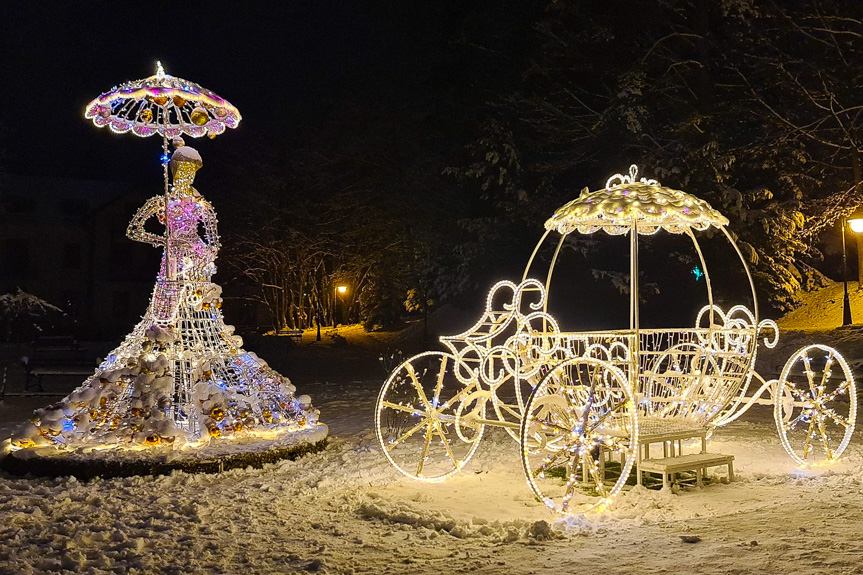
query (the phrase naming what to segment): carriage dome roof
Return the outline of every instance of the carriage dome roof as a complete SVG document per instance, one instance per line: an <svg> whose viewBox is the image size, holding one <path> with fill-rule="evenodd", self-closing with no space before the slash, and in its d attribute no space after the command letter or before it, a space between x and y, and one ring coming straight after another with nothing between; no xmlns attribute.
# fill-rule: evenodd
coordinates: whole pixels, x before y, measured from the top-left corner
<svg viewBox="0 0 863 575"><path fill-rule="evenodd" d="M728 219L703 200L682 191L663 187L656 180L637 179L637 167L632 164L628 175L617 174L608 180L604 189L591 192L586 187L579 197L558 209L545 224L546 230L555 230L564 235L576 231L586 234L601 230L613 235L625 234L635 225L640 234L652 234L661 229L678 234L690 229L705 230L712 226L719 228L728 224Z"/></svg>

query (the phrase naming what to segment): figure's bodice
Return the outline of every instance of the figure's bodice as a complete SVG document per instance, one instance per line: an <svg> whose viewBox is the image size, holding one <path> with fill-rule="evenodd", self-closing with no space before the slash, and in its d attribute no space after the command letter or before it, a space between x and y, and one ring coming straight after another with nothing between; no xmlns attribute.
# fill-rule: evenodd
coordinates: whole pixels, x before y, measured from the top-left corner
<svg viewBox="0 0 863 575"><path fill-rule="evenodd" d="M208 282L215 271L214 263L220 246L217 230L217 218L212 206L191 186L197 166L187 162L180 162L174 174L174 185L168 197L167 221L164 207L165 196L151 197L134 216L127 230L127 236L135 240L166 248L159 276L163 280L168 277L167 266L169 261L173 269L173 277L182 281ZM166 232L164 236L149 232L144 229L146 222L155 215L166 227Z"/></svg>
<svg viewBox="0 0 863 575"><path fill-rule="evenodd" d="M168 223L170 227L170 239L167 247L171 252L171 256L176 263L177 277L190 281L209 281L215 270L214 262L217 256L219 246L216 226L217 222L213 208L204 198L196 194L173 194L169 196ZM203 230L203 237L199 234ZM202 224L203 229L199 230Z"/></svg>

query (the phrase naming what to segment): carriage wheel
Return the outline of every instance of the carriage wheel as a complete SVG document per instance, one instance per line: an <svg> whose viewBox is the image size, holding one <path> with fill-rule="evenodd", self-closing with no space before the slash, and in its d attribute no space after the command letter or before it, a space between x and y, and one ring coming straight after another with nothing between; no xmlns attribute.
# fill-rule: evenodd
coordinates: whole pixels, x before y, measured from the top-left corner
<svg viewBox="0 0 863 575"><path fill-rule="evenodd" d="M441 480L461 469L476 451L484 430L485 406L487 398L475 384L465 385L454 375L457 360L452 354L437 352L425 352L407 360L394 370L381 389L376 406L376 433L384 454L397 469L408 477L429 481Z"/></svg>
<svg viewBox="0 0 863 575"><path fill-rule="evenodd" d="M565 514L584 513L607 505L626 483L637 453L637 411L626 377L622 371L606 361L586 357L569 359L553 368L536 387L527 403L521 429L522 460L527 480L537 497L552 509ZM617 462L612 461L614 455L620 455Z"/></svg>
<svg viewBox="0 0 863 575"><path fill-rule="evenodd" d="M797 351L784 366L774 396L774 416L782 446L799 465L835 461L840 457L852 437L855 425L857 404L856 387L851 370L842 356L833 348L822 345L810 345Z"/></svg>

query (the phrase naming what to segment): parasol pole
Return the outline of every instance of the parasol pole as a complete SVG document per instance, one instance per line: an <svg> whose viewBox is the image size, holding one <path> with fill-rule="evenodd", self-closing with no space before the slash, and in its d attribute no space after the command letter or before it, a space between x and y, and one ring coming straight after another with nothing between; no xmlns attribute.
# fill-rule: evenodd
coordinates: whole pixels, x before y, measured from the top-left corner
<svg viewBox="0 0 863 575"><path fill-rule="evenodd" d="M163 140L163 153L161 158L163 170L164 192L164 203L163 210L165 225L165 251L166 279L172 283L175 275L171 255L171 237L172 233L171 222L169 215L169 177L168 170L169 164L167 131L169 110L166 103L162 108L162 120L163 128L162 132ZM161 63L157 60L157 69L156 76L158 80L164 77L164 71Z"/></svg>
<svg viewBox="0 0 863 575"><path fill-rule="evenodd" d="M166 240L165 245L165 252L166 274L168 281L173 281L175 276L171 254L171 237L172 233L171 220L169 216L169 188L168 161L165 160L168 158L168 142L167 137L163 132L163 167L164 189L164 206L165 236Z"/></svg>

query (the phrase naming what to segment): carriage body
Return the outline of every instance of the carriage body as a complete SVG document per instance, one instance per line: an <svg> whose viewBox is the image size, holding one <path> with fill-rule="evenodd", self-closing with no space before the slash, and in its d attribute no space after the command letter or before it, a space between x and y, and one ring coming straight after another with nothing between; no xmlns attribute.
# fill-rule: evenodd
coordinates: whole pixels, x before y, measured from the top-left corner
<svg viewBox="0 0 863 575"><path fill-rule="evenodd" d="M653 437L706 437L759 402L773 405L778 433L786 450L799 464L809 463L820 446L823 460L834 461L846 447L855 426L856 390L849 366L833 348L811 345L792 355L778 379L764 380L754 369L759 342L772 348L778 341L778 328L772 320L759 320L755 290L745 260L726 228L728 221L703 201L649 180L636 181L634 165L629 176L614 176L600 192L587 192L554 213L519 283L500 281L490 290L481 319L462 334L440 337L449 352L427 352L403 362L384 383L376 409L376 430L384 455L406 476L435 482L459 471L475 453L487 425L502 428L520 445L526 479L538 498L557 511L570 514L606 507L623 488L640 457L639 445ZM574 332L562 330L547 306L555 262L568 233L591 233L601 230L613 235L630 234L630 324L628 329ZM638 238L662 230L690 237L705 272L708 300L689 328L644 328L639 323ZM752 292L753 310L739 304L725 311L715 304L704 256L693 232L713 227L723 233L742 263ZM544 281L529 276L541 244L554 230L561 235Z"/></svg>

